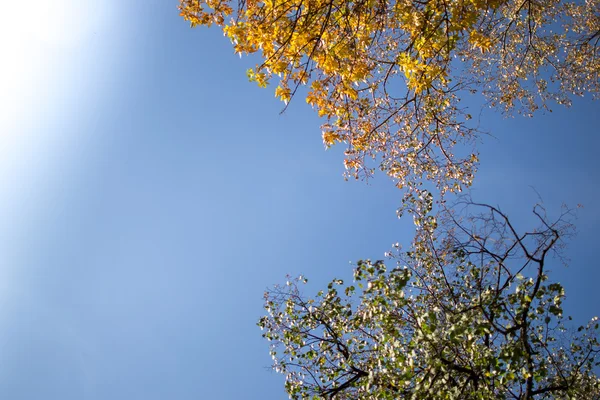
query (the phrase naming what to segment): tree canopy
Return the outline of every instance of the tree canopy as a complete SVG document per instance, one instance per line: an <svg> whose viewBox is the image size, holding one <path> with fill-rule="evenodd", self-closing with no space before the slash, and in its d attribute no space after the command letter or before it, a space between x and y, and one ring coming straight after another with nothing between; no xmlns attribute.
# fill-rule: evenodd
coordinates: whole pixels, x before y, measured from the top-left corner
<svg viewBox="0 0 600 400"><path fill-rule="evenodd" d="M381 399L600 399L600 380L596 374L600 349L597 318L573 331L565 321L562 306L565 293L561 284L549 281L548 270L553 261L561 261L560 252L564 239L572 233L569 209L551 223L540 205L533 209L540 226L527 232L518 232L507 216L497 207L469 203L441 211L438 221L430 215L430 197L424 193L417 218L422 220L412 247L406 252L397 249L392 256L397 266L388 269L383 261L359 261L354 273L354 283L348 284L336 278L313 298L303 297L299 287L306 279L291 280L265 294L265 307L268 313L259 323L269 341L275 369L286 375L286 389L291 398Z"/></svg>
<svg viewBox="0 0 600 400"><path fill-rule="evenodd" d="M479 92L487 104L508 113L514 112L531 115L540 108L547 109L553 103L569 105L571 95L598 94L600 63L598 44L600 40L600 0L518 0L239 0L236 5L230 0L180 0L181 15L193 25L220 26L233 43L235 52L242 54L259 53L261 62L248 72L249 78L263 87L275 79L277 97L287 103L306 85L306 100L327 122L321 126L325 146L346 143L345 164L349 176L357 177L370 174L377 167L393 178L399 187L414 187L424 179L436 182L441 192L458 191L472 182L478 159L473 143L479 130L463 100Z"/></svg>
<svg viewBox="0 0 600 400"><path fill-rule="evenodd" d="M275 81L275 95L286 103L301 94L326 122L321 126L324 145L346 144L345 161L348 176L359 178L380 169L395 180L398 187L406 188L403 211L412 212L417 230L410 250L397 249L389 256L395 267L389 269L384 261L359 261L351 285L335 279L314 297L305 297L299 288L307 279L292 280L265 293L266 315L258 322L270 342L275 369L286 375L286 389L291 398L382 399L600 399L600 380L596 374L600 349L597 318L573 331L563 315L564 288L549 278L549 265L561 260L559 251L572 231L569 209L553 222L540 205L533 209L539 225L528 232L519 232L500 208L466 201L446 208L445 197L438 199L439 213L434 213L433 195L420 185L425 181L434 182L439 193L458 192L472 184L479 160L475 143L481 132L473 115L486 105L505 113L531 116L540 109L550 111L554 103L569 106L573 97L600 93L600 0L237 0L180 0L180 14L194 26L220 26L239 55L257 53L259 62L247 75L262 88Z"/></svg>

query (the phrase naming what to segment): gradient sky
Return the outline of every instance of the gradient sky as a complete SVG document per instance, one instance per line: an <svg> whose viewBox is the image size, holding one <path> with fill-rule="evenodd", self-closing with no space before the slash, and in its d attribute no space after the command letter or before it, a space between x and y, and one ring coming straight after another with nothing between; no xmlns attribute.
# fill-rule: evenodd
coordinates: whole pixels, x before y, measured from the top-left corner
<svg viewBox="0 0 600 400"><path fill-rule="evenodd" d="M368 182L344 182L341 149L323 150L317 116L299 98L280 116L281 105L271 92L248 82L245 73L253 60L238 58L218 29L191 29L178 15L176 0L89 0L33 0L25 10L12 4L0 5L0 44L7 54L1 66L0 165L0 399L284 399L283 378L271 372L267 345L255 324L262 311L262 291L288 274L308 276L314 289L333 277L350 278L350 262L363 258L380 259L393 243L411 240L411 221L394 219L401 195L383 175ZM582 322L600 313L596 253L599 221L600 105L580 98L571 109L556 109L553 114L507 119L488 111L481 122L495 137L484 137L480 148L482 164L473 191L476 200L501 205L524 229L539 192L551 214L564 202L572 206L583 204L577 225L580 233L569 246L570 267L554 266L554 273L567 287L566 310Z"/></svg>

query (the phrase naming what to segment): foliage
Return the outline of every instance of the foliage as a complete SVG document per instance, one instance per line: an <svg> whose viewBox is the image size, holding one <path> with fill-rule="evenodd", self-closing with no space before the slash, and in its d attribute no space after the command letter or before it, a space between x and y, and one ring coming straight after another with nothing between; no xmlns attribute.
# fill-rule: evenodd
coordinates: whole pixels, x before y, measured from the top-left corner
<svg viewBox="0 0 600 400"><path fill-rule="evenodd" d="M457 191L471 183L478 159L471 149L458 149L454 145L470 143L477 133L477 126L470 123L471 116L460 102L470 93L481 92L493 107L530 115L540 107L547 108L549 100L568 105L571 94L598 93L600 64L598 45L600 38L600 0L514 0L239 0L235 11L231 0L180 0L181 15L193 25L220 25L239 55L260 52L262 63L248 72L249 78L263 88L275 77L279 77L275 95L287 103L295 95L300 84L309 86L306 99L327 121L322 127L325 146L346 143L345 163L350 177L373 173L371 159L402 187L413 187L424 178L435 181L442 192Z"/></svg>
<svg viewBox="0 0 600 400"><path fill-rule="evenodd" d="M393 252L398 265L390 271L382 261L359 261L354 274L355 283L349 285L335 279L313 299L303 297L298 286L307 281L302 277L265 293L267 315L258 322L270 342L275 369L286 375L286 388L291 398L384 399L600 399L600 380L596 375L600 348L597 319L572 331L563 316L562 305L565 294L562 286L548 280L548 262L561 259L559 251L572 230L570 223L571 212L567 210L552 224L539 205L533 211L539 223L538 229L520 234L504 213L496 207L466 203L441 210L439 221L432 217L430 197L425 193L417 202L422 208L413 210L419 228L410 252Z"/></svg>

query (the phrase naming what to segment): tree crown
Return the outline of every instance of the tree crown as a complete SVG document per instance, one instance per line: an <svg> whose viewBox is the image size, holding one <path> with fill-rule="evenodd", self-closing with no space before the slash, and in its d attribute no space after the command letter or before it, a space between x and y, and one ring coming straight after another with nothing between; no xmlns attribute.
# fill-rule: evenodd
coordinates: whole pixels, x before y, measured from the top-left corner
<svg viewBox="0 0 600 400"><path fill-rule="evenodd" d="M600 348L597 317L574 332L563 317L562 304L565 294L562 286L548 279L548 265L572 231L568 209L553 223L549 222L542 207L533 210L539 221L538 228L524 233L518 232L504 213L496 207L471 204L466 208L480 210L478 214L457 212L456 208L443 210L438 221L423 213L419 216L423 221L409 252L394 252L398 266L390 270L382 261L359 261L354 274L354 284L345 284L336 278L314 298L303 298L299 288L304 278L277 287L265 294L267 315L258 322L270 342L275 369L286 375L286 388L291 398L382 399L579 399L600 397L600 380L595 374Z"/></svg>
<svg viewBox="0 0 600 400"><path fill-rule="evenodd" d="M321 129L326 147L342 142L346 144L345 160L348 176L359 177L374 172L374 165L393 178L400 187L414 187L424 179L435 181L442 192L455 191L471 184L479 158L471 145L478 132L463 101L470 93L482 93L489 104L506 112L518 112L529 116L540 107L548 109L550 102L569 105L571 95L598 94L599 85L600 1L596 0L575 1L495 0L240 0L235 7L231 0L180 0L181 15L193 25L220 25L239 54L259 53L262 63L248 71L248 78L263 87L273 80L277 80L276 95L287 104L303 85L307 86L306 100L326 120Z"/></svg>

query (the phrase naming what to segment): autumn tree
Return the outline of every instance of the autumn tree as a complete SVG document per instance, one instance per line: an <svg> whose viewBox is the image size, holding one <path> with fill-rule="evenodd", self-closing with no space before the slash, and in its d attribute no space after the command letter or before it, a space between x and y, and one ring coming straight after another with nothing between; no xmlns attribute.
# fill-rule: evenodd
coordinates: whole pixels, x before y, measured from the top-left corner
<svg viewBox="0 0 600 400"><path fill-rule="evenodd" d="M442 192L455 191L471 184L478 159L473 143L479 133L463 101L472 94L481 93L487 104L504 112L531 115L539 108L548 109L552 103L569 105L571 96L588 92L598 96L600 63L600 1L596 0L331 0L206 0L180 0L181 15L193 25L218 25L233 43L235 52L242 54L259 53L260 64L248 71L249 78L263 88L271 81L276 83L275 95L286 103L299 93L306 94L306 100L326 121L322 126L322 137L326 146L342 143L346 144L345 163L349 177L370 174L377 167L393 178L398 186L414 188L424 179L435 181ZM305 84L308 90L299 90Z"/></svg>
<svg viewBox="0 0 600 400"><path fill-rule="evenodd" d="M258 322L270 344L275 370L286 376L285 387L291 398L382 399L600 399L600 380L597 375L600 348L597 317L577 328L563 316L564 288L549 278L549 266L561 263L560 250L572 230L569 209L552 223L541 206L534 207L534 214L539 224L536 229L521 233L498 207L465 203L441 211L437 219L431 215L431 196L425 192L415 203L422 207L414 210L419 229L411 248L405 252L398 248L390 256L395 266L389 269L383 261L359 261L354 272L354 283L346 284L336 278L313 298L303 296L299 288L307 279L291 280L265 294L265 307L268 314Z"/></svg>

